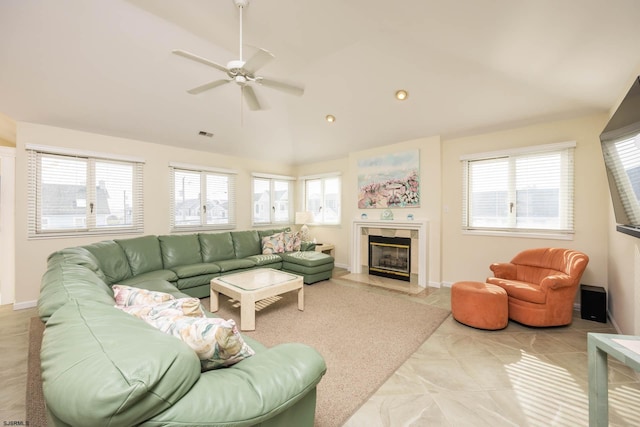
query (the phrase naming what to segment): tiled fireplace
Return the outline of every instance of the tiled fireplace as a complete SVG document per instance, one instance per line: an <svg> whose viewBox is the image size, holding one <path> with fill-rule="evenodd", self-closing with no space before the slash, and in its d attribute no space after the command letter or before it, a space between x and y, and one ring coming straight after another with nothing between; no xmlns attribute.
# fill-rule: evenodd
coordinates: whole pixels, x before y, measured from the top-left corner
<svg viewBox="0 0 640 427"><path fill-rule="evenodd" d="M407 257L410 271L409 275L417 278L417 285L424 288L428 286L428 250L429 246L428 237L428 221L420 220L383 220L357 219L352 222L351 247L350 272L356 274L369 273L369 244L368 240L370 235L379 235L385 237L399 237L408 238L411 242L411 250Z"/></svg>

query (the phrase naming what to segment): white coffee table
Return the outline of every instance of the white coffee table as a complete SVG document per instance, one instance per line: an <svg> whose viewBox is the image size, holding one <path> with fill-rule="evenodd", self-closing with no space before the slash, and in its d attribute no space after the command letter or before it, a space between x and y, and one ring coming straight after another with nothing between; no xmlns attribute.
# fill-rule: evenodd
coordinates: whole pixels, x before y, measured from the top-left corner
<svg viewBox="0 0 640 427"><path fill-rule="evenodd" d="M299 311L304 311L304 298L303 277L273 269L263 268L218 277L211 280L210 311L215 313L219 308L219 292L241 302L241 321L240 329L244 331L255 330L255 305L257 301L298 289L298 307Z"/></svg>

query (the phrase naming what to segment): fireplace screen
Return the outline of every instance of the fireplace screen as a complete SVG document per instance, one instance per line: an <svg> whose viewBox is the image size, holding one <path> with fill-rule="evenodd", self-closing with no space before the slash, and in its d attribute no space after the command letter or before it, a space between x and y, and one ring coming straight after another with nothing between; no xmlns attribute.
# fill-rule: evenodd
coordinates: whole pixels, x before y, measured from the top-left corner
<svg viewBox="0 0 640 427"><path fill-rule="evenodd" d="M373 236L369 235L369 274L374 275L408 281L410 281L411 238L393 237Z"/></svg>

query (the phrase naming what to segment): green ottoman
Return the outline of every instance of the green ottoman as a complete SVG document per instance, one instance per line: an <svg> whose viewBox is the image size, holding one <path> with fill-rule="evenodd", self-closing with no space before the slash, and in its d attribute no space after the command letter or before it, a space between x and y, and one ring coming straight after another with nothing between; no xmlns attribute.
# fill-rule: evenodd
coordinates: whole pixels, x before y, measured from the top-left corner
<svg viewBox="0 0 640 427"><path fill-rule="evenodd" d="M321 252L309 251L303 251L299 252L291 252L279 254L283 260L282 269L284 271L303 276L303 283L310 284L331 278L332 273L334 266L334 258L327 254Z"/></svg>

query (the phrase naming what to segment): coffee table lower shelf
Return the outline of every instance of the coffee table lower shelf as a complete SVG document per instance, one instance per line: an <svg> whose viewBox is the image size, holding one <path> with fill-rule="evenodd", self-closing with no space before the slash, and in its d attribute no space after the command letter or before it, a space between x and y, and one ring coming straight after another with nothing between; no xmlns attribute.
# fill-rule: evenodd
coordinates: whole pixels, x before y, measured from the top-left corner
<svg viewBox="0 0 640 427"><path fill-rule="evenodd" d="M299 311L304 311L304 292L303 277L273 269L256 269L239 273L218 277L211 280L210 311L217 312L219 308L219 293L240 301L241 311L240 330L245 331L255 330L255 312L256 302L267 298L298 290L298 307Z"/></svg>

